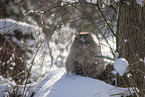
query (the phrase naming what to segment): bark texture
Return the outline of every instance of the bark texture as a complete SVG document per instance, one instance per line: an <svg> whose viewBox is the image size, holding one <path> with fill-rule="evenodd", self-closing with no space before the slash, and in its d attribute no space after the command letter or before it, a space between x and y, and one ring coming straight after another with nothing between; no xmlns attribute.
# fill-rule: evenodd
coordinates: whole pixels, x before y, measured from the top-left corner
<svg viewBox="0 0 145 97"><path fill-rule="evenodd" d="M144 78L145 74L145 65L143 61L141 61L141 59L144 60L145 54L145 6L141 6L136 3L136 0L129 0L129 5L124 3L123 0L120 0L119 11L118 19L119 19L118 23L117 40L117 49L120 55L119 56L119 57L123 57L127 59L130 65L129 68L129 74L130 72L132 76L129 78L125 78L125 76L122 78L117 78L119 79L118 82L119 86L136 86L140 88L142 91L145 87L144 88L145 84Z"/></svg>

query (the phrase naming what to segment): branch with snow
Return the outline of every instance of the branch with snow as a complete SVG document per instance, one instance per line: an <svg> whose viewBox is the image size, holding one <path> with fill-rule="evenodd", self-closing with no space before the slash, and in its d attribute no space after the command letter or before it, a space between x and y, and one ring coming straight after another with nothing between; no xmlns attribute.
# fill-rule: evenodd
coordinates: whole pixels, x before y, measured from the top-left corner
<svg viewBox="0 0 145 97"><path fill-rule="evenodd" d="M127 72L128 64L129 66L128 61L124 58L118 58L120 59L116 59L113 66L117 73L118 71L119 75L119 76L123 76L123 74Z"/></svg>

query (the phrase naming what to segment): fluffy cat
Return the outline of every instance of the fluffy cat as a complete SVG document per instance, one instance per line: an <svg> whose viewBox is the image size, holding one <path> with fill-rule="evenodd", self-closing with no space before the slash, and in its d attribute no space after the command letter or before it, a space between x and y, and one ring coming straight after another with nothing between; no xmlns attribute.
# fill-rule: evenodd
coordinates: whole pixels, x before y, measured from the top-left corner
<svg viewBox="0 0 145 97"><path fill-rule="evenodd" d="M104 60L101 58L95 57L98 55L96 54L101 54L101 49L100 47L96 42L97 39L96 38L94 35L88 32L81 32L76 34L73 42L71 46L70 52L68 56L66 61L65 66L67 73L71 72L72 73L79 75L95 78L97 78L104 70L105 69Z"/></svg>

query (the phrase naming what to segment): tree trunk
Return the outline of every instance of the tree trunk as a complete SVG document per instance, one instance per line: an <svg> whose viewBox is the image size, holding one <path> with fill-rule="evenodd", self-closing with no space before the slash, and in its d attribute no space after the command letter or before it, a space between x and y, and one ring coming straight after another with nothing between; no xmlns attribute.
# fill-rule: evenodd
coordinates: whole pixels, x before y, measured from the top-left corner
<svg viewBox="0 0 145 97"><path fill-rule="evenodd" d="M145 74L145 65L141 59L144 60L145 54L145 6L142 7L136 3L136 0L129 0L130 5L123 3L123 0L120 0L118 20L117 43L117 50L119 53L119 57L123 57L127 59L130 65L129 68L129 73L131 73L132 77L131 77L139 88L145 88L145 83L143 83ZM130 81L125 80L126 82L126 84L126 85L133 86ZM122 83L119 85L121 86L125 83L121 82L118 83Z"/></svg>

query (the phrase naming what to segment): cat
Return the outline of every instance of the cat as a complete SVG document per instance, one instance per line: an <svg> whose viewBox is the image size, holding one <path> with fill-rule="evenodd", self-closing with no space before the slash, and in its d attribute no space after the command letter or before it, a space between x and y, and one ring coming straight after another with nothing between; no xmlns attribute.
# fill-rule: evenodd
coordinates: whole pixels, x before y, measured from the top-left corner
<svg viewBox="0 0 145 97"><path fill-rule="evenodd" d="M70 52L68 56L66 61L65 66L67 73L71 73L69 72L76 74L76 75L80 75L89 77L94 78L98 78L99 75L104 71L105 67L104 60L101 58L96 57L98 53L99 54L101 55L101 47L97 44L96 40L97 40L95 36L91 33L87 32L79 32L81 33L77 33L74 38L73 42L71 46Z"/></svg>

